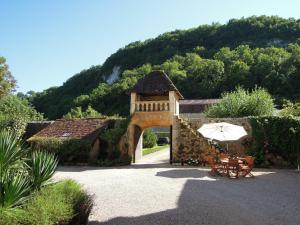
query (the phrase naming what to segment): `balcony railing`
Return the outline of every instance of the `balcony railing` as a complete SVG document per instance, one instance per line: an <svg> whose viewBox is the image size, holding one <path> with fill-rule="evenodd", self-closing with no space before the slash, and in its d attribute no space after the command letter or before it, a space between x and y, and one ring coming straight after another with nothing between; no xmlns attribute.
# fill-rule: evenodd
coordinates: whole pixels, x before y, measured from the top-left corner
<svg viewBox="0 0 300 225"><path fill-rule="evenodd" d="M169 111L169 101L136 101L135 108L135 112L145 112L162 111Z"/></svg>

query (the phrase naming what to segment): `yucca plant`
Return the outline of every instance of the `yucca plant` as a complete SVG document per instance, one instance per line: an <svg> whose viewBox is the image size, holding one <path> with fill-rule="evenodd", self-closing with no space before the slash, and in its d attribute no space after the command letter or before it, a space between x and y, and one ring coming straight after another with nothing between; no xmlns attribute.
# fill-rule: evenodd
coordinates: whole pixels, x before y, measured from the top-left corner
<svg viewBox="0 0 300 225"><path fill-rule="evenodd" d="M1 207L10 207L14 206L19 203L24 196L27 191L23 191L23 189L27 189L27 182L23 183L19 178L24 171L24 164L22 160L25 155L25 151L22 151L22 147L21 140L16 135L11 132L4 130L0 131L0 201ZM12 195L15 191L14 196Z"/></svg>
<svg viewBox="0 0 300 225"><path fill-rule="evenodd" d="M0 133L0 211L17 207L26 201L34 190L38 190L43 186L47 184L53 175L57 166L57 160L55 156L45 152L34 152L30 154L23 144L21 138L10 131L2 130Z"/></svg>
<svg viewBox="0 0 300 225"><path fill-rule="evenodd" d="M37 152L33 152L27 164L28 168L29 176L31 180L31 184L34 189L38 189L38 190L43 186L47 184L53 175L57 166L58 162L55 156L52 154L42 151L35 151Z"/></svg>
<svg viewBox="0 0 300 225"><path fill-rule="evenodd" d="M0 132L0 182L3 183L3 179L7 176L4 176L10 171L15 169L19 169L24 166L22 159L24 158L26 151L23 147L22 149L22 144L21 140L18 136L11 132L9 131L3 130L1 131Z"/></svg>
<svg viewBox="0 0 300 225"><path fill-rule="evenodd" d="M7 209L15 207L20 205L25 202L28 198L31 191L31 188L29 180L25 177L23 173L17 173L19 174L12 173L14 174L7 174L5 178L4 177L5 181L2 185L3 189L3 192L1 193L0 202L2 208Z"/></svg>

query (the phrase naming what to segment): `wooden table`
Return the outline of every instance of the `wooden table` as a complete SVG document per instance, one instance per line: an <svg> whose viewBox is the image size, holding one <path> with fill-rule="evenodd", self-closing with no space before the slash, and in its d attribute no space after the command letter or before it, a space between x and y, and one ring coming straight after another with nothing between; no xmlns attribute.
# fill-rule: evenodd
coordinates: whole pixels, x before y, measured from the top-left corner
<svg viewBox="0 0 300 225"><path fill-rule="evenodd" d="M230 170L235 171L236 173L236 178L238 178L239 170L239 165L245 164L244 163L244 158L238 157L234 158L224 158L220 160L222 165L223 165L224 170L227 176L230 177ZM230 166L229 163L230 160L235 160L237 161L237 165L235 166Z"/></svg>

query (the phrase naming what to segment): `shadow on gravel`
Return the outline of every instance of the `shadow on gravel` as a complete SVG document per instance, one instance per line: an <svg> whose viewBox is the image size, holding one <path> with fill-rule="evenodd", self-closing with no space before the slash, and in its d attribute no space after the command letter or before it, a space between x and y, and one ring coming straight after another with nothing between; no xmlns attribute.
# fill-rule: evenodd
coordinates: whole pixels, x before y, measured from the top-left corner
<svg viewBox="0 0 300 225"><path fill-rule="evenodd" d="M177 165L173 165L165 163L158 164L152 163L154 164L134 164L126 166L121 166L107 167L103 167L85 166L59 166L57 170L57 171L62 172L80 172L98 170L117 169L148 169L155 168L190 168L192 167Z"/></svg>
<svg viewBox="0 0 300 225"><path fill-rule="evenodd" d="M300 224L300 196L297 191L299 187L300 183L299 177L290 173L284 183L281 179L287 174L269 173L263 173L253 179L238 179L234 181L224 177L208 177L207 171L200 171L196 169L182 170L173 170L158 172L157 176L167 177L172 179L181 178L191 178L186 182L178 200L177 208L135 217L117 217L105 222L93 221L88 222L91 225L202 225L255 225L268 224L272 225L293 224Z"/></svg>
<svg viewBox="0 0 300 225"><path fill-rule="evenodd" d="M174 170L170 170L158 172L157 171L156 176L158 176L170 178L203 178L208 177L208 171L210 170L204 171L206 170L192 169L183 170L181 169L179 169Z"/></svg>

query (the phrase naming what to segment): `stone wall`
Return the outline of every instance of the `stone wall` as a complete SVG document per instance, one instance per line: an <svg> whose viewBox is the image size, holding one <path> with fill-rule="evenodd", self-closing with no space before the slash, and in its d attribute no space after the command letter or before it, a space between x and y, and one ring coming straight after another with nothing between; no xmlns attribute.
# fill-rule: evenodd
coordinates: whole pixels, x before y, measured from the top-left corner
<svg viewBox="0 0 300 225"><path fill-rule="evenodd" d="M197 164L201 164L205 163L205 159L207 155L217 154L213 146L211 146L205 138L190 126L190 124L178 116L174 116L173 121L173 140L172 144L173 150L173 162L186 162L191 161Z"/></svg>
<svg viewBox="0 0 300 225"><path fill-rule="evenodd" d="M204 124L207 123L212 123L225 122L241 126L243 126L246 131L249 134L237 141L221 142L218 143L224 148L227 148L227 144L229 152L234 153L238 153L236 154L242 155L246 153L247 146L245 146L245 141L252 137L252 131L250 123L248 118L244 117L245 118L209 118L204 116L204 114L180 114L181 118L188 122L192 129L196 131L198 129Z"/></svg>

